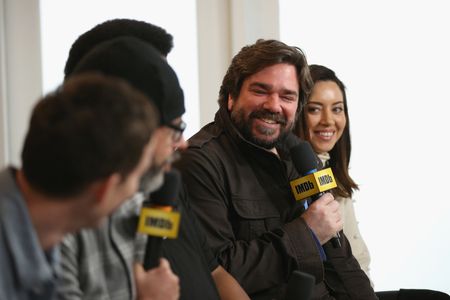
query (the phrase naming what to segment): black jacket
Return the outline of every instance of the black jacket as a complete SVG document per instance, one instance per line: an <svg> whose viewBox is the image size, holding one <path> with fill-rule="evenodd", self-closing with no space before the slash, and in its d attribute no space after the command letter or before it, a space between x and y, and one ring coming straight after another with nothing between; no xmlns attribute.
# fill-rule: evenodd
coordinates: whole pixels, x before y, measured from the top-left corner
<svg viewBox="0 0 450 300"><path fill-rule="evenodd" d="M231 122L227 111L221 108L216 115L215 122L208 124L189 140L189 147L177 165L181 172L189 193L192 205L207 233L209 243L221 263L240 283L253 299L283 299L286 283L292 271L297 269L312 274L316 280L314 299L331 299L331 294L337 299L376 299L368 279L353 256L348 242L342 233L341 238L342 248L336 249L328 245L324 246L328 259L325 265L320 257L318 247L308 226L299 216L302 212L302 206L293 197L289 182L299 177L290 159L288 152L281 144L277 149L280 157L243 139Z"/></svg>

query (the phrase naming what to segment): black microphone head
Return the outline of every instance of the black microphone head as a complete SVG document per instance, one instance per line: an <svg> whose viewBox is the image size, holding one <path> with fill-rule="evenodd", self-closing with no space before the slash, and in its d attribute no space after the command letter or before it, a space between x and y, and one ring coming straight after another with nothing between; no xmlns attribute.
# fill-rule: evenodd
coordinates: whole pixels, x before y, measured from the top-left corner
<svg viewBox="0 0 450 300"><path fill-rule="evenodd" d="M154 205L171 206L175 206L176 202L177 195L180 187L181 181L181 176L179 172L173 169L164 174L164 182L161 188L151 193L149 197L150 203Z"/></svg>
<svg viewBox="0 0 450 300"><path fill-rule="evenodd" d="M299 144L299 143L303 141L296 135L293 132L289 132L285 137L284 142L288 149L290 149L294 147Z"/></svg>
<svg viewBox="0 0 450 300"><path fill-rule="evenodd" d="M315 277L307 273L296 270L292 274L288 282L286 294L286 300L307 300L311 299L312 293L315 283Z"/></svg>
<svg viewBox="0 0 450 300"><path fill-rule="evenodd" d="M298 144L290 148L291 157L295 167L301 176L308 174L312 171L317 169L319 165L318 162L317 156L311 146L308 142L302 140L298 140Z"/></svg>

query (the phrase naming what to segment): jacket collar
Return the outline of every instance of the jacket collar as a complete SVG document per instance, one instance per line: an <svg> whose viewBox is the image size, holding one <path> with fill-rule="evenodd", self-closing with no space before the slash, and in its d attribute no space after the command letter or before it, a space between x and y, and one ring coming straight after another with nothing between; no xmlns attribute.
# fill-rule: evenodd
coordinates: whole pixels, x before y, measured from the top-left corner
<svg viewBox="0 0 450 300"><path fill-rule="evenodd" d="M319 158L323 166L327 166L328 164L329 159L330 161L330 154L327 152L322 153L318 154L318 158Z"/></svg>

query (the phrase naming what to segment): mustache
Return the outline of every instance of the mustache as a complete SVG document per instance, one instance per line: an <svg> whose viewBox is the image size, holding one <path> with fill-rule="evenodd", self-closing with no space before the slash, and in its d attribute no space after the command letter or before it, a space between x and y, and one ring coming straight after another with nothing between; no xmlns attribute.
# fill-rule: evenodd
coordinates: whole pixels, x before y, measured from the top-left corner
<svg viewBox="0 0 450 300"><path fill-rule="evenodd" d="M283 115L279 113L275 113L265 110L258 110L251 113L250 112L249 118L259 118L271 120L276 122L282 125L286 125L287 123L286 117Z"/></svg>

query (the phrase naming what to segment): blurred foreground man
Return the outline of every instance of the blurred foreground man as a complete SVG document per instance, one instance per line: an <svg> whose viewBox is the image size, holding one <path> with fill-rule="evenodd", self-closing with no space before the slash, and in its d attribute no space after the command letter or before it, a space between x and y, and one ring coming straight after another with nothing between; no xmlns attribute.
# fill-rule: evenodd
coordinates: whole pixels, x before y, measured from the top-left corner
<svg viewBox="0 0 450 300"><path fill-rule="evenodd" d="M124 81L99 75L87 74L73 77L54 92L41 99L34 108L22 152L22 168L9 167L0 173L0 299L29 300L53 299L55 295L55 273L59 263L59 253L57 245L66 233L74 232L85 227L96 227L109 214L136 192L142 175L146 172L150 165L155 146L151 141L151 136L156 127L158 115L146 96L132 88ZM158 271L158 277L149 272L142 275L149 281L158 281L161 286L168 286L172 289L178 289L177 277L167 268ZM148 295L146 286L140 286L144 296Z"/></svg>

